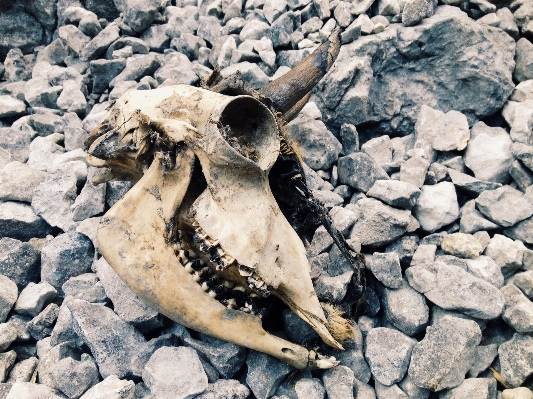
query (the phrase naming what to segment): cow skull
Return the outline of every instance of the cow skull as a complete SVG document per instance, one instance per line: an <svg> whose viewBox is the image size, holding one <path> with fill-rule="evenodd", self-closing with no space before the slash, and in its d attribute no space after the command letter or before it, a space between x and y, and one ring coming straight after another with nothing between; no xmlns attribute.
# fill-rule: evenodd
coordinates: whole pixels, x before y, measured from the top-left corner
<svg viewBox="0 0 533 399"><path fill-rule="evenodd" d="M280 126L303 107L312 88L331 66L338 51L337 32L300 66L281 79L273 82L258 92L246 91L241 83L236 85L227 79L209 89L180 85L145 91L130 91L110 107L104 120L90 135L88 160L92 165L109 169L100 180L119 178L135 181L133 188L104 215L98 231L99 247L102 255L134 292L159 312L188 327L231 342L269 354L300 368L328 368L338 363L333 359L267 333L261 325L261 299L273 295L279 298L316 331L325 343L337 349L343 349L339 341L351 335L351 325L331 308L320 304L314 291L304 245L282 212L271 190L269 173L282 153L290 152ZM252 95L228 95L224 93L246 92ZM305 71L303 80L297 71Z"/></svg>

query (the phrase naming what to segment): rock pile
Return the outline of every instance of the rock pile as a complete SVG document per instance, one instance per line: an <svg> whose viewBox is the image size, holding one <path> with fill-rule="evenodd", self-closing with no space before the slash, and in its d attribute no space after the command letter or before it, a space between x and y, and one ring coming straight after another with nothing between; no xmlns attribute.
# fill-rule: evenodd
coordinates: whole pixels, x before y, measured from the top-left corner
<svg viewBox="0 0 533 399"><path fill-rule="evenodd" d="M435 391L443 399L492 399L533 398L528 388L533 374L533 2L526 0L217 0L54 0L0 4L0 398L104 398L233 398L426 399ZM100 217L132 186L127 181L93 185L94 168L87 166L83 144L89 131L99 122L109 104L130 89L145 90L176 84L196 84L216 67L224 77L237 71L251 87L258 88L287 72L316 48L337 25L341 27L343 45L335 65L314 91L311 100L286 129L302 151L309 187L326 205L337 228L366 256L368 285L365 297L365 312L356 319L356 337L344 344L345 351L329 351L341 364L325 372L295 371L288 365L266 355L193 332L155 312L135 296L100 255L95 237ZM309 238L308 255L318 298L333 303L354 316L353 271L322 226ZM278 333L309 347L318 344L316 333L286 309L281 314ZM496 369L511 390L497 384L489 367Z"/></svg>

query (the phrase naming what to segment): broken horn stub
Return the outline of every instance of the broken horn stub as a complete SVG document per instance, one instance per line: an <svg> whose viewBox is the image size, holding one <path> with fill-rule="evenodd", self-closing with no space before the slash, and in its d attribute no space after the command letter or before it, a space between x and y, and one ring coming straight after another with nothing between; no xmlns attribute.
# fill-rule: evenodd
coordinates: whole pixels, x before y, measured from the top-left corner
<svg viewBox="0 0 533 399"><path fill-rule="evenodd" d="M263 87L259 91L262 95L270 100L275 110L282 113L282 119L289 120L297 114L305 104L310 96L311 91L330 69L337 57L340 50L340 29L336 27L325 42L320 45L317 49L293 69L277 79Z"/></svg>

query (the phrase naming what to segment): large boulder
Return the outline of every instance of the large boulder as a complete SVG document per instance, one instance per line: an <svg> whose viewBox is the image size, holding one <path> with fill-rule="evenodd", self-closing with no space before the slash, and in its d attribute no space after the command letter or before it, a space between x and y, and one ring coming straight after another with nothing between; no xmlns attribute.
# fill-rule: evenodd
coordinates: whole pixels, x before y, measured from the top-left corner
<svg viewBox="0 0 533 399"><path fill-rule="evenodd" d="M32 52L36 46L42 45L43 37L43 29L40 23L32 16L23 11L21 5L17 5L9 10L5 11L0 7L0 60L4 59L10 49L15 48L19 48L25 54Z"/></svg>
<svg viewBox="0 0 533 399"><path fill-rule="evenodd" d="M456 7L440 6L432 17L423 20L421 24L413 27L405 27L400 24L393 24L379 34L364 37L343 47L332 69L318 85L313 96L327 124L338 129L344 123L360 124L377 121L379 130L388 133L394 131L404 134L411 133L418 116L418 111L423 104L445 112L452 110L460 111L466 116L470 125L495 112L503 106L513 89L512 73L514 69L515 41L502 30L478 24Z"/></svg>

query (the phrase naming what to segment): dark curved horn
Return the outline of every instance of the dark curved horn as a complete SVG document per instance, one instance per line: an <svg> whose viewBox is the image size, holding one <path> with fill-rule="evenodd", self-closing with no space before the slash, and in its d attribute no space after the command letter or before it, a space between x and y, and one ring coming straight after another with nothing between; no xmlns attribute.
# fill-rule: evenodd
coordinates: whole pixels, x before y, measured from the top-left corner
<svg viewBox="0 0 533 399"><path fill-rule="evenodd" d="M282 119L288 120L292 119L306 103L314 86L318 83L331 67L336 59L340 49L340 29L336 27L325 42L320 45L316 50L290 71L284 75L260 89L260 93L271 101L275 109L282 113Z"/></svg>

